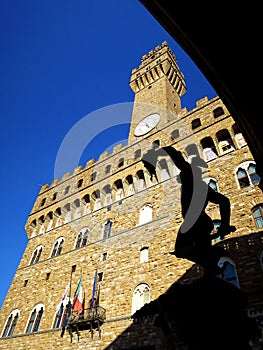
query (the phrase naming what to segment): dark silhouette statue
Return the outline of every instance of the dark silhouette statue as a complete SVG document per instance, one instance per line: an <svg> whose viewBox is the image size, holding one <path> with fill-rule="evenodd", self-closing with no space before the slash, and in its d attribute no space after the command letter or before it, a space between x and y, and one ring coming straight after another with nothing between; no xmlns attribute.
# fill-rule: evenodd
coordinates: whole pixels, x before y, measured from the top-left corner
<svg viewBox="0 0 263 350"><path fill-rule="evenodd" d="M166 339L164 350L252 350L250 343L261 335L256 323L248 317L246 308L248 301L247 296L238 288L230 282L218 277L220 270L218 263L220 257L226 256L226 252L217 245L212 245L211 239L217 237L221 239L236 229L230 223L230 201L226 196L213 190L202 180L200 167L207 167L206 163L202 160L196 152L192 158L191 163L187 162L181 152L171 146L160 148L153 144L153 148L143 155L142 162L152 176L156 176L156 165L158 157L169 155L176 166L180 170L181 194L181 206L182 216L184 220L177 234L174 251L170 253L179 258L185 258L200 265L204 268L204 273L190 278L185 278L189 271L179 280L172 284L166 292L137 311L133 315L134 322L137 322L145 317L154 316L154 325L161 328ZM215 225L205 211L208 202L218 204L221 217L221 225L216 234L210 235Z"/></svg>
<svg viewBox="0 0 263 350"><path fill-rule="evenodd" d="M162 156L169 155L175 165L180 171L179 175L181 184L181 209L184 220L177 234L175 249L171 254L179 258L185 258L199 264L204 267L207 273L219 273L218 261L222 255L226 255L224 249L217 246L212 246L211 242L213 238L218 237L222 239L231 232L235 230L235 227L230 225L230 202L228 198L222 194L215 191L202 180L200 167L207 167L207 164L196 154L192 159L191 164L185 160L181 152L170 146L159 148L155 146L143 156L142 161L147 170L150 172L151 176L156 176L156 165L158 157ZM216 234L210 235L214 228L213 222L205 211L208 201L219 205L221 220L221 224Z"/></svg>

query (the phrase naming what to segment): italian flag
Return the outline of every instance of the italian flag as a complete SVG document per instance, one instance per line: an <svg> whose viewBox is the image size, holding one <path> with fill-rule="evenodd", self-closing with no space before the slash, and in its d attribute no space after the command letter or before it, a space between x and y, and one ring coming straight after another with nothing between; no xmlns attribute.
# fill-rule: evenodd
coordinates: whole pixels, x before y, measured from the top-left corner
<svg viewBox="0 0 263 350"><path fill-rule="evenodd" d="M82 281L82 277L80 277L79 280L78 285L74 294L74 297L72 306L72 310L74 311L78 311L79 313L83 312L83 294Z"/></svg>

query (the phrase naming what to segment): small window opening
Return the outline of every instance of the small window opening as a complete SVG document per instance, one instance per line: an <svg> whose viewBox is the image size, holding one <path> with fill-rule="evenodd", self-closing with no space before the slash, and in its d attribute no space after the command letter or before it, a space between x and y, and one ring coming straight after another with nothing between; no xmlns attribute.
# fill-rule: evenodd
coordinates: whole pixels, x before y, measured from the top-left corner
<svg viewBox="0 0 263 350"><path fill-rule="evenodd" d="M98 282L101 282L103 279L103 272L99 272L98 275Z"/></svg>
<svg viewBox="0 0 263 350"><path fill-rule="evenodd" d="M105 168L105 174L109 173L111 168L111 165L107 165Z"/></svg>
<svg viewBox="0 0 263 350"><path fill-rule="evenodd" d="M43 199L42 200L40 206L44 206L45 202L46 202L46 198L45 198Z"/></svg>
<svg viewBox="0 0 263 350"><path fill-rule="evenodd" d="M172 131L171 136L171 137L173 140L179 137L179 129L176 129Z"/></svg>
<svg viewBox="0 0 263 350"><path fill-rule="evenodd" d="M118 167L122 167L124 164L124 158L122 158L119 160Z"/></svg>
<svg viewBox="0 0 263 350"><path fill-rule="evenodd" d="M78 188L82 187L83 183L83 179L81 179L77 182L77 186Z"/></svg>
<svg viewBox="0 0 263 350"><path fill-rule="evenodd" d="M97 176L97 172L93 172L91 176L91 181L95 181L95 180Z"/></svg>
<svg viewBox="0 0 263 350"><path fill-rule="evenodd" d="M102 254L102 261L103 261L107 260L108 254L109 253L105 252Z"/></svg>
<svg viewBox="0 0 263 350"><path fill-rule="evenodd" d="M134 158L136 159L141 157L141 149L137 149L139 150L136 150L134 154Z"/></svg>
<svg viewBox="0 0 263 350"><path fill-rule="evenodd" d="M224 114L224 111L222 107L218 107L214 109L213 112L214 118L216 118Z"/></svg>
<svg viewBox="0 0 263 350"><path fill-rule="evenodd" d="M70 187L71 186L67 186L64 191L64 195L68 194Z"/></svg>
<svg viewBox="0 0 263 350"><path fill-rule="evenodd" d="M26 287L28 283L28 279L24 280L24 287Z"/></svg>
<svg viewBox="0 0 263 350"><path fill-rule="evenodd" d="M201 122L200 118L198 118L194 119L191 123L192 127L192 131L193 130L201 126Z"/></svg>

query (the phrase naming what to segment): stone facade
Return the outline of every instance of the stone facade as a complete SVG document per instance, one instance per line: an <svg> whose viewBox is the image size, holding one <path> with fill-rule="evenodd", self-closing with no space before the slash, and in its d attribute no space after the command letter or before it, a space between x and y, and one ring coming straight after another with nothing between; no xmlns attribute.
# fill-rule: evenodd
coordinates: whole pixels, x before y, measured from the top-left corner
<svg viewBox="0 0 263 350"><path fill-rule="evenodd" d="M190 144L196 144L202 156L210 156L205 153L212 140L215 148L215 158L206 159L208 167L202 171L204 179L211 179L217 183L219 190L231 200L231 224L236 226L237 230L223 240L215 243L224 246L235 266L240 289L249 295L249 314L253 317L261 317L263 310L263 279L262 230L256 226L252 210L263 201L262 193L255 182L241 188L235 172L241 164L254 164L252 155L237 126L219 97L209 100L205 97L197 102L193 110L180 109L180 97L185 91L184 79L166 42L143 58L141 66L133 71L130 84L135 93L135 104L127 146L117 145L111 154L103 153L97 161L89 160L84 168L80 166L72 173L66 173L62 179L56 179L50 184L42 187L26 223L28 243L7 295L0 314L0 349L16 350L33 349L110 349L165 349L163 333L148 320L141 324L135 324L131 318L135 288L142 283L150 287L149 300L154 300L166 291L171 284L184 277L193 264L185 259L179 259L167 253L173 249L178 228L182 221L180 209L180 185L177 178L178 171L167 157L163 157L164 164L160 159L157 171L158 182L153 183L141 160L142 155L151 147L153 141L158 140L161 146L172 145L188 156L186 148ZM91 297L95 269L104 274L98 284L100 288L100 305L106 309L106 320L101 327L101 338L96 330L92 338L89 330L81 331L79 339L74 333L72 343L67 332L61 337L61 329L55 329L54 324L56 310L67 284L71 279L71 297L74 292L81 273L86 299ZM161 115L160 123L152 131L141 137L133 136L134 129L143 116L158 111ZM31 312L39 302L43 305L44 310L38 331L25 335ZM13 310L19 310L19 317L12 336L3 336L7 320ZM83 229L88 230L87 243L82 247L76 248L78 234ZM217 205L209 205L208 212L214 221L220 219ZM54 245L57 240L63 243L61 253L53 257ZM148 251L147 261L141 262L142 248ZM110 235L105 238L105 225L111 221ZM37 248L41 253L38 260L34 254ZM145 208L149 211L148 216L142 213ZM197 267L197 274L202 274L201 269Z"/></svg>

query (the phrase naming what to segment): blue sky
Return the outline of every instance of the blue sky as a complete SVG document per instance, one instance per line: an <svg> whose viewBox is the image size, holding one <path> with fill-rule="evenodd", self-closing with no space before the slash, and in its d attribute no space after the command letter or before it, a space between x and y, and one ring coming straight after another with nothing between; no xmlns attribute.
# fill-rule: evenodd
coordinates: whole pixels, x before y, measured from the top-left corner
<svg viewBox="0 0 263 350"><path fill-rule="evenodd" d="M41 185L52 183L57 153L64 138L74 125L85 116L107 106L133 101L133 93L129 86L131 70L138 67L142 56L166 40L177 58L178 64L186 79L187 91L182 100L182 105L189 110L195 107L195 102L206 95L210 98L217 96L215 92L187 55L137 0L44 0L0 0L0 121L2 165L1 175L2 195L0 215L1 221L0 272L1 279L0 300L1 307L27 244L27 238L24 227L38 193ZM81 159L84 165L90 158L95 158L111 145L126 138L128 130L127 126L107 130L106 144L98 136L88 145ZM98 124L103 122L97 117Z"/></svg>

